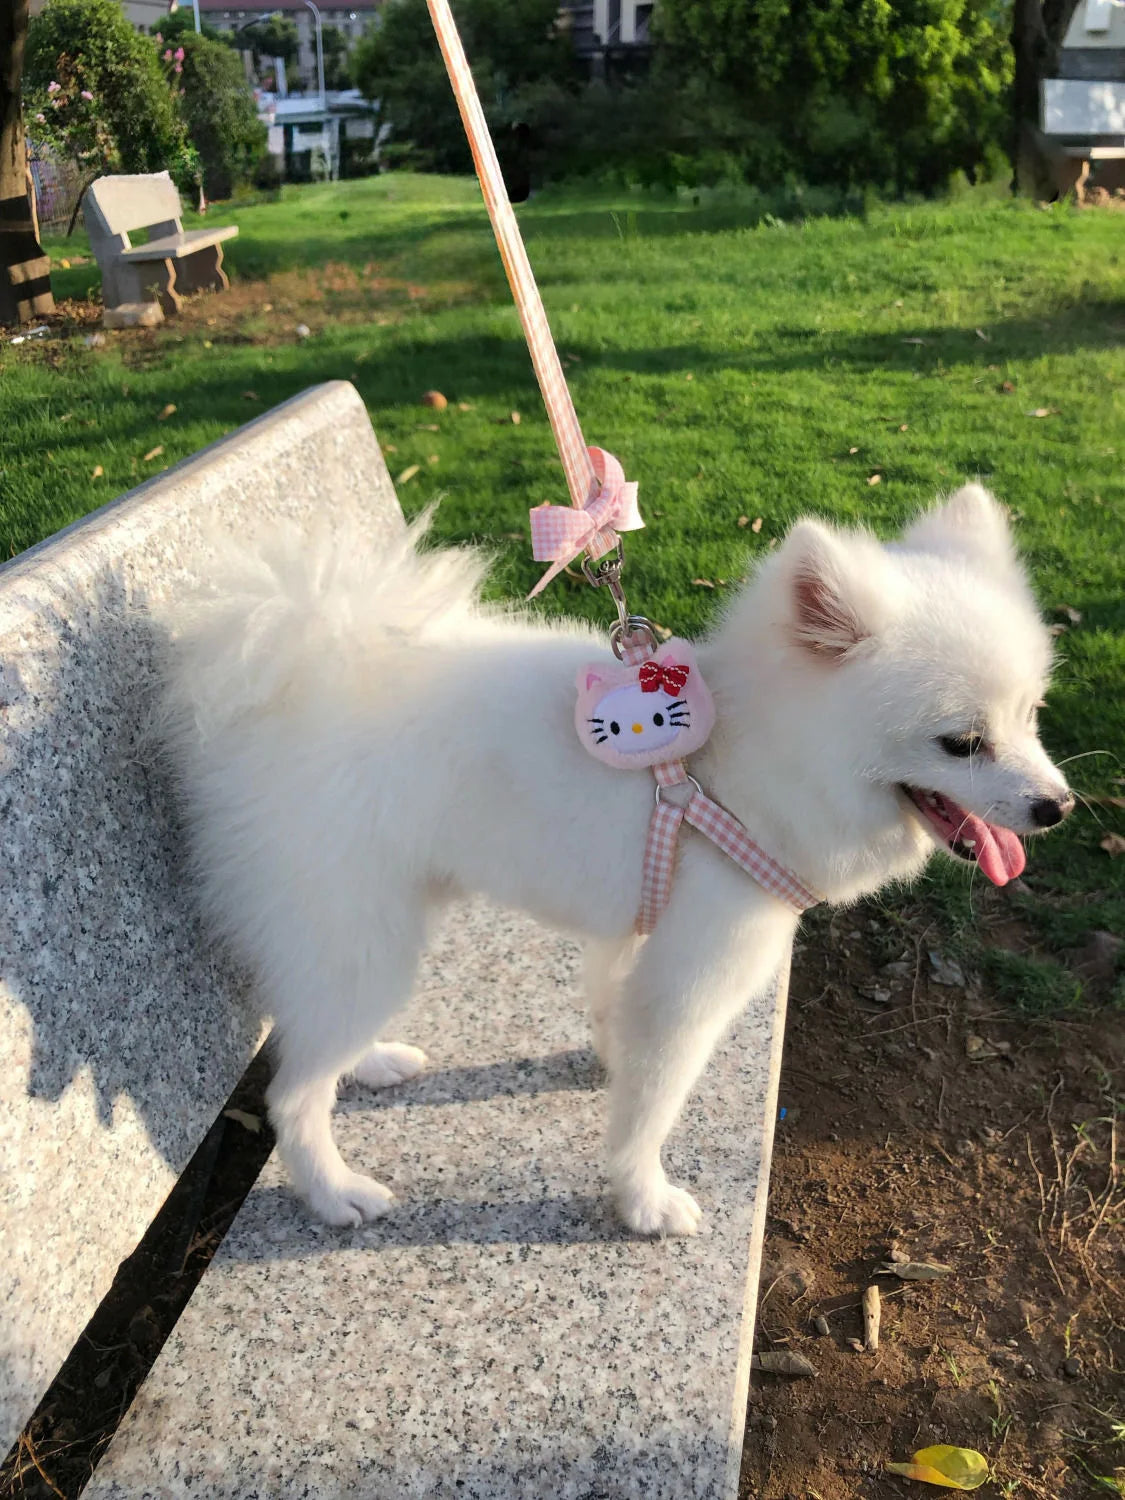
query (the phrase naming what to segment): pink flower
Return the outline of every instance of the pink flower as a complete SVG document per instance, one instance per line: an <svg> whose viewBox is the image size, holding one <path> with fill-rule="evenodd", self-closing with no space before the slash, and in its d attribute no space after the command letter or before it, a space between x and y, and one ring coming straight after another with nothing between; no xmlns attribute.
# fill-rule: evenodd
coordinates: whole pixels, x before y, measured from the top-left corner
<svg viewBox="0 0 1125 1500"><path fill-rule="evenodd" d="M45 123L46 118L44 114L39 113L35 116L37 123Z"/></svg>
<svg viewBox="0 0 1125 1500"><path fill-rule="evenodd" d="M154 37L154 40L159 44L163 43L164 39L161 33L157 32Z"/></svg>
<svg viewBox="0 0 1125 1500"><path fill-rule="evenodd" d="M51 81L48 86L47 91L50 96L60 91L61 85L55 81Z"/></svg>
<svg viewBox="0 0 1125 1500"><path fill-rule="evenodd" d="M176 62L174 66L174 72L177 74L181 74L183 70L182 63Z"/></svg>
<svg viewBox="0 0 1125 1500"><path fill-rule="evenodd" d="M173 55L171 49L166 49L163 54L163 60L167 62L172 60Z"/></svg>
<svg viewBox="0 0 1125 1500"><path fill-rule="evenodd" d="M182 46L177 48L174 54L174 57L177 62L182 62L186 56Z"/></svg>
<svg viewBox="0 0 1125 1500"><path fill-rule="evenodd" d="M80 97L87 102L91 102L94 96L90 90L83 90Z"/></svg>

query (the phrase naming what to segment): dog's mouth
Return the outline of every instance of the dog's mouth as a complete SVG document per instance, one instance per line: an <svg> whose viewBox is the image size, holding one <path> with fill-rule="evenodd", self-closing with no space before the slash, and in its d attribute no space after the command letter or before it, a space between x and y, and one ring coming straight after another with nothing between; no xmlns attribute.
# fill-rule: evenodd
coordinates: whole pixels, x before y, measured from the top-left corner
<svg viewBox="0 0 1125 1500"><path fill-rule="evenodd" d="M944 848L956 857L977 864L988 879L1001 888L1022 873L1026 863L1026 855L1019 838L1012 830L989 822L938 793L904 785L900 787Z"/></svg>

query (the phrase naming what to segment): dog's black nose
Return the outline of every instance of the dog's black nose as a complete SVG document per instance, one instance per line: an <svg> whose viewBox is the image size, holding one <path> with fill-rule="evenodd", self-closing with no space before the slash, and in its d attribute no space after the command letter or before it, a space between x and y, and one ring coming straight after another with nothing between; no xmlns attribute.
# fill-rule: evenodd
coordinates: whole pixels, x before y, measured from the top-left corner
<svg viewBox="0 0 1125 1500"><path fill-rule="evenodd" d="M1036 800L1031 807L1032 816L1037 825L1044 828L1056 825L1069 815L1076 803L1072 794L1068 792L1062 799L1047 798Z"/></svg>

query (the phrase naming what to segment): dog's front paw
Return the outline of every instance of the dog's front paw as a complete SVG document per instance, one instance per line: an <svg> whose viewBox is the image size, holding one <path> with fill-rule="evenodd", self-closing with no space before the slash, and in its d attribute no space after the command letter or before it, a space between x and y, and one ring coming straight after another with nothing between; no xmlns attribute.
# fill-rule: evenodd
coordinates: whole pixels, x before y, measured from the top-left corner
<svg viewBox="0 0 1125 1500"><path fill-rule="evenodd" d="M618 1189L618 1205L622 1216L631 1229L640 1234L665 1236L692 1236L698 1233L703 1212L690 1193L662 1179L655 1182Z"/></svg>
<svg viewBox="0 0 1125 1500"><path fill-rule="evenodd" d="M420 1048L400 1043L380 1043L373 1046L359 1061L352 1072L356 1082L367 1088L375 1089L393 1085L414 1077L426 1066L426 1054Z"/></svg>
<svg viewBox="0 0 1125 1500"><path fill-rule="evenodd" d="M394 1196L390 1189L371 1178L355 1172L346 1172L343 1176L330 1182L321 1182L305 1195L310 1209L317 1218L330 1225L344 1227L355 1227L386 1214L392 1205Z"/></svg>

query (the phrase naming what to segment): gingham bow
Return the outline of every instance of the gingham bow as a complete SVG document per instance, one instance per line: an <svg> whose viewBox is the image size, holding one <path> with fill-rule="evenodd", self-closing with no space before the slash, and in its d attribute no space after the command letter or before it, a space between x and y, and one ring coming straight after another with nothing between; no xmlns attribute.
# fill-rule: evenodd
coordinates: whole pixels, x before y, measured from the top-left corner
<svg viewBox="0 0 1125 1500"><path fill-rule="evenodd" d="M534 558L539 561L550 560L552 564L528 597L534 597L582 551L598 558L617 545L617 532L641 529L644 524L637 505L637 483L625 481L623 469L617 459L600 448L588 448L598 482L598 490L582 509L545 503L529 511Z"/></svg>
<svg viewBox="0 0 1125 1500"><path fill-rule="evenodd" d="M648 661L641 665L639 673L639 684L643 693L657 692L662 689L673 697L682 690L690 673L690 666L669 662L662 665L652 661Z"/></svg>

